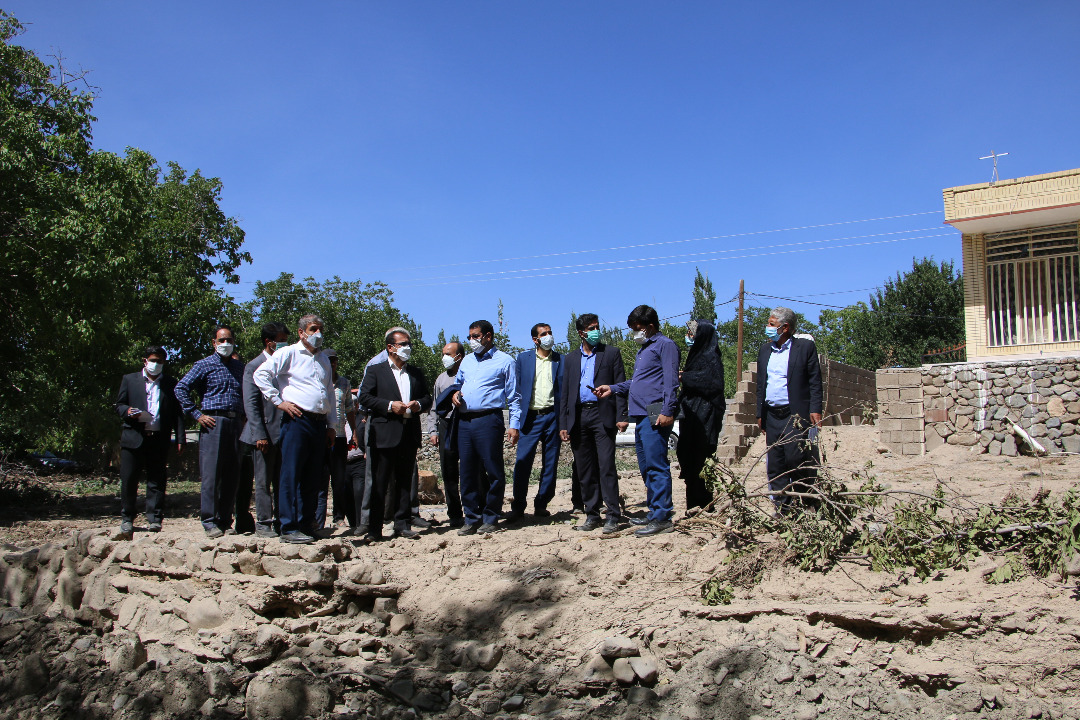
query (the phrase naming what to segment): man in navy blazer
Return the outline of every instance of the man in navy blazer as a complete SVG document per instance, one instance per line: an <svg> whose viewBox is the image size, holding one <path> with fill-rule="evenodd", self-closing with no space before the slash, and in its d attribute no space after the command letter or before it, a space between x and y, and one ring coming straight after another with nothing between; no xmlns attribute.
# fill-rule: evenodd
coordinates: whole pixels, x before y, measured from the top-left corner
<svg viewBox="0 0 1080 720"><path fill-rule="evenodd" d="M629 420L626 394L615 394L599 399L589 386L611 385L625 381L625 372L620 349L602 342L598 316L588 312L577 317L575 326L581 339L581 348L570 352L564 361L564 379L560 404L560 437L565 442L570 442L581 483L581 489L586 517L585 522L575 529L590 531L600 527L601 499L606 509L605 533L612 533L618 530L621 511L618 478L615 462L615 432L626 430Z"/></svg>
<svg viewBox="0 0 1080 720"><path fill-rule="evenodd" d="M166 464L171 435L175 435L176 450L181 453L186 440L183 414L174 394L177 379L164 374L167 352L160 346L148 346L144 352L144 366L141 371L124 375L115 404L115 409L124 422L121 437L121 531L129 537L133 532L139 474L146 469L146 518L150 532L160 531L163 517L166 485Z"/></svg>
<svg viewBox="0 0 1080 720"><path fill-rule="evenodd" d="M421 370L407 363L412 351L410 334L406 331L399 330L390 334L386 345L388 361L369 366L359 389L358 402L369 412L368 431L368 447L373 475L370 482L367 537L371 541L381 541L385 500L387 489L393 487L394 529L396 536L413 539L420 535L410 528L412 513L410 498L411 479L416 461L416 453L421 443L421 414L428 411L432 403L431 390Z"/></svg>
<svg viewBox="0 0 1080 720"><path fill-rule="evenodd" d="M538 444L543 443L543 450L540 483L534 502L534 517L550 517L547 505L554 498L560 447L558 422L562 359L560 353L553 350L554 338L550 325L539 323L530 329L535 348L524 351L517 356L516 363L522 422L513 477L513 499L507 520L515 520L523 517L526 509L528 488Z"/></svg>
<svg viewBox="0 0 1080 720"><path fill-rule="evenodd" d="M765 330L770 340L759 349L757 372L757 415L759 427L765 431L768 448L767 471L771 491L780 492L797 482L796 490L815 475L816 453L808 437L811 427L820 427L822 419L823 390L817 349L813 339L792 337L796 330L796 314L789 308L777 307L772 312ZM774 496L774 502L780 512L789 507L791 499L785 496Z"/></svg>

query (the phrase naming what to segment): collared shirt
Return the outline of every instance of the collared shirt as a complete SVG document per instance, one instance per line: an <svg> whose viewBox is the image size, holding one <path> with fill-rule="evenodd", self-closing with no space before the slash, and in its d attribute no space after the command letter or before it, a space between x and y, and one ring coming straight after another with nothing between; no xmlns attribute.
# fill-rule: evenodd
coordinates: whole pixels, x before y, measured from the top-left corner
<svg viewBox="0 0 1080 720"><path fill-rule="evenodd" d="M175 395L185 413L196 419L200 417L203 411L231 411L243 413L241 382L243 375L243 364L238 360L230 358L224 359L215 353L196 362L188 373L176 384ZM201 411L197 408L190 394L193 390L201 394Z"/></svg>
<svg viewBox="0 0 1080 720"><path fill-rule="evenodd" d="M517 387L517 378L514 360L507 354L493 347L479 355L470 351L462 361L455 380L462 385L461 393L465 402L465 412L474 412L509 407L510 429L521 429L520 408L520 396Z"/></svg>
<svg viewBox="0 0 1080 720"><path fill-rule="evenodd" d="M591 353L586 353L583 344L580 349L582 357L581 360L581 373L579 387L579 395L578 399L580 403L590 402L594 402L598 399L592 390L588 389L587 385L593 385L595 377L595 366L596 354L595 349Z"/></svg>
<svg viewBox="0 0 1080 720"><path fill-rule="evenodd" d="M779 347L770 342L769 346L772 352L767 366L766 403L770 406L785 406L789 404L789 398L787 381L790 352L793 338L789 338Z"/></svg>
<svg viewBox="0 0 1080 720"><path fill-rule="evenodd" d="M456 371L453 375L445 371L438 375L434 383L433 402L449 387L456 382ZM433 405L431 409L425 416L425 432L429 434L437 434L438 426L438 415ZM453 415L453 410L451 405L451 410L445 415L448 421Z"/></svg>
<svg viewBox="0 0 1080 720"><path fill-rule="evenodd" d="M330 364L324 353L312 353L300 341L274 353L268 361L259 366L253 374L254 381L264 396L276 406L285 401L292 402L309 413L326 414L328 427L337 427L338 415Z"/></svg>
<svg viewBox="0 0 1080 720"><path fill-rule="evenodd" d="M407 364L403 363L400 369L396 367L392 360L388 360L387 363L398 387L402 402L408 404L411 400L411 381L406 369ZM405 418L412 417L412 409L407 409L404 414ZM393 401L388 402L388 412L392 407Z"/></svg>
<svg viewBox="0 0 1080 720"><path fill-rule="evenodd" d="M354 402L349 379L340 374L334 384L335 405L337 409L337 421L334 427L337 437L346 437L347 418L349 413L353 411L354 407Z"/></svg>
<svg viewBox="0 0 1080 720"><path fill-rule="evenodd" d="M536 361L530 406L531 410L542 410L554 407L553 359L550 351L547 357L543 357L536 351Z"/></svg>
<svg viewBox="0 0 1080 720"><path fill-rule="evenodd" d="M678 348L673 341L660 333L655 333L639 349L636 356L634 372L631 380L609 386L613 392L628 393L628 411L630 416L641 416L648 415L647 405L662 401L661 414L672 417L676 415L676 393L678 386L678 371L680 356Z"/></svg>
<svg viewBox="0 0 1080 720"><path fill-rule="evenodd" d="M147 400L147 410L140 419L145 421L145 431L156 431L160 429L160 381L163 374L159 374L156 378L151 378L144 369L143 373Z"/></svg>

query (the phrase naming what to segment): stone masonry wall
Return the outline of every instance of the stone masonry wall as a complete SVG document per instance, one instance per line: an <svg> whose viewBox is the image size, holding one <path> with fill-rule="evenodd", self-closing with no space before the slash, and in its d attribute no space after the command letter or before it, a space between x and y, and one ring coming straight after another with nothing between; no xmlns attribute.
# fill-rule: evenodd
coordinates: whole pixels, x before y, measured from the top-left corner
<svg viewBox="0 0 1080 720"><path fill-rule="evenodd" d="M1080 437L1077 433L1080 410L1080 357L930 365L915 369L891 369L878 372L879 408L881 415L881 442L894 451L910 455L932 450L946 443L968 447L996 455L1016 455L1019 451L1012 425L1017 424L1049 451L1080 452ZM916 444L921 444L922 450L915 451Z"/></svg>

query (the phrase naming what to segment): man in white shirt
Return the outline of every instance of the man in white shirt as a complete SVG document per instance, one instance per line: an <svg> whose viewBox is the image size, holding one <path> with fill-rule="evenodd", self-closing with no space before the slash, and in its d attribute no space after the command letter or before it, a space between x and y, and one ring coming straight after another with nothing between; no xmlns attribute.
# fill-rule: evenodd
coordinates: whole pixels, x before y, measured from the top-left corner
<svg viewBox="0 0 1080 720"><path fill-rule="evenodd" d="M368 540L381 541L385 498L388 487L394 487L394 530L397 537L416 538L419 534L411 529L410 483L421 438L420 415L430 408L432 398L423 372L407 363L412 351L409 332L399 329L388 334L386 349L388 361L369 366L360 387L358 401L370 414L368 425L368 451L370 455L372 474L370 482L367 533Z"/></svg>
<svg viewBox="0 0 1080 720"><path fill-rule="evenodd" d="M279 478L278 508L281 531L280 538L283 542L304 544L313 542L314 523L320 477L324 470L325 451L334 444L336 434L337 410L330 363L320 350L323 343L323 321L317 315L305 315L298 321L299 342L277 351L254 372L254 381L264 396L283 412L281 434L281 466Z"/></svg>

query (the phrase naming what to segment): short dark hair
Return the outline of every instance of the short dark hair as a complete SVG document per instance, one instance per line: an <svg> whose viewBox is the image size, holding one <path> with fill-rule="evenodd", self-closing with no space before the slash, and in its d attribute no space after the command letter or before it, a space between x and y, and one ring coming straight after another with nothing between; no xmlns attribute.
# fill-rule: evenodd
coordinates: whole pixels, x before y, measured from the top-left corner
<svg viewBox="0 0 1080 720"><path fill-rule="evenodd" d="M447 343L447 345L455 345L457 348L455 355L460 355L464 356L466 352L466 348L463 342L456 340L452 340Z"/></svg>
<svg viewBox="0 0 1080 720"><path fill-rule="evenodd" d="M659 321L657 311L649 305L639 305L631 311L627 319L627 325L630 326L637 324L647 326L651 325L659 328Z"/></svg>
<svg viewBox="0 0 1080 720"><path fill-rule="evenodd" d="M268 340L274 340L282 334L288 335L288 330L284 323L275 321L271 321L262 325L261 332L261 339L264 346Z"/></svg>
<svg viewBox="0 0 1080 720"><path fill-rule="evenodd" d="M489 334L494 335L494 329L491 323L486 320L477 320L469 325L469 330L475 329L479 329L482 335L486 335Z"/></svg>
<svg viewBox="0 0 1080 720"><path fill-rule="evenodd" d="M577 317L575 324L576 329L581 332L585 332L588 326L595 322L599 322L599 319L597 315L592 313L586 313Z"/></svg>
<svg viewBox="0 0 1080 720"><path fill-rule="evenodd" d="M236 334L232 327L226 324L219 324L215 329L212 335L215 339L217 335L221 330L227 330L234 336L234 340Z"/></svg>
<svg viewBox="0 0 1080 720"><path fill-rule="evenodd" d="M538 332L540 327L546 327L551 328L550 324L546 323L536 323L531 329L531 337L535 339L538 337Z"/></svg>
<svg viewBox="0 0 1080 720"><path fill-rule="evenodd" d="M404 336L404 339L411 341L411 336L406 330L394 330L389 332L385 340L387 345L397 345L400 341L397 336Z"/></svg>
<svg viewBox="0 0 1080 720"><path fill-rule="evenodd" d="M167 353L163 347L159 345L149 345L144 349L143 356L144 360L152 355L159 355L167 360L168 357Z"/></svg>

